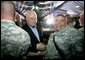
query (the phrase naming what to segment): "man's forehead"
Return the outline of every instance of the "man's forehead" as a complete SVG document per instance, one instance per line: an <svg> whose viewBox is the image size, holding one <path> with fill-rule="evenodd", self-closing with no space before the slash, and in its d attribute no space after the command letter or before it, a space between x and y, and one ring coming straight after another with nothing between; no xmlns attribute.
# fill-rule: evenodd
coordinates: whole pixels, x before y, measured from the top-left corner
<svg viewBox="0 0 85 60"><path fill-rule="evenodd" d="M28 14L32 14L36 15L36 12L34 11L28 11Z"/></svg>
<svg viewBox="0 0 85 60"><path fill-rule="evenodd" d="M65 18L61 16L60 16L56 17L57 22L58 21L66 19Z"/></svg>
<svg viewBox="0 0 85 60"><path fill-rule="evenodd" d="M37 16L33 14L29 14L28 17L33 18L37 18Z"/></svg>
<svg viewBox="0 0 85 60"><path fill-rule="evenodd" d="M37 16L36 13L32 12L30 12L29 11L28 16Z"/></svg>
<svg viewBox="0 0 85 60"><path fill-rule="evenodd" d="M56 17L59 19L64 19L64 17L60 16Z"/></svg>

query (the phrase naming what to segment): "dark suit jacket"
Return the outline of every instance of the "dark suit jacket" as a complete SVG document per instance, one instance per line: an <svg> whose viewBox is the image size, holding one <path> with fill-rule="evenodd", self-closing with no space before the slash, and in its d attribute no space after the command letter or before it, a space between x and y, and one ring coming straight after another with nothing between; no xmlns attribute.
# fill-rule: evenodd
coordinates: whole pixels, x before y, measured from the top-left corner
<svg viewBox="0 0 85 60"><path fill-rule="evenodd" d="M27 23L22 27L30 36L31 40L29 41L31 41L31 45L28 50L29 51L33 52L37 52L38 50L36 48L36 44L40 43L39 42L37 38L34 34L30 28L27 24ZM40 27L37 26L38 34L39 32L40 42L43 42L43 34L40 28Z"/></svg>

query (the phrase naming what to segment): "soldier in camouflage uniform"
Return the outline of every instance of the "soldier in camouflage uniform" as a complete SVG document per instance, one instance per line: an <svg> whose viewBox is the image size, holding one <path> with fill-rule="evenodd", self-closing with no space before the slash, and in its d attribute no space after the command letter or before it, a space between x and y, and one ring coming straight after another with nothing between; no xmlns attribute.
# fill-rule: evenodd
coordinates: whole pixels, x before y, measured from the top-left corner
<svg viewBox="0 0 85 60"><path fill-rule="evenodd" d="M84 32L84 10L80 13L80 18L79 20L80 26L83 27L78 30L82 30L80 31Z"/></svg>
<svg viewBox="0 0 85 60"><path fill-rule="evenodd" d="M65 14L66 21L68 26L73 27L74 27L74 24L71 22L72 18L71 20L71 15L67 14L66 16Z"/></svg>
<svg viewBox="0 0 85 60"><path fill-rule="evenodd" d="M12 3L13 2L6 1L2 1L1 4L1 56L2 60L4 58L10 59L8 58L17 58L21 56L26 53L28 48L29 48L30 42L30 38L27 32L26 32L21 28L16 25L14 21L14 15L15 11L14 6Z"/></svg>
<svg viewBox="0 0 85 60"><path fill-rule="evenodd" d="M62 58L59 52L56 48L54 44L53 39L54 39L56 43L59 48L60 49L61 49L64 54L65 59L68 59L80 57L79 53L83 52L82 51L82 50L81 46L77 40L79 40L83 38L84 36L84 34L80 31L70 27L66 25L66 21L64 16L60 14L60 15L57 16L55 20L54 27L55 25L56 32L52 33L49 38L49 40L47 46L45 57L45 59L62 59Z"/></svg>
<svg viewBox="0 0 85 60"><path fill-rule="evenodd" d="M82 12L81 10L79 22L81 27L79 30L82 32L83 32L84 35L84 9ZM85 55L85 52L84 54L85 45L84 47L85 43L84 38L82 38L82 39L78 41L80 42L82 49L83 47L83 52L80 54L84 55L82 56L84 59Z"/></svg>

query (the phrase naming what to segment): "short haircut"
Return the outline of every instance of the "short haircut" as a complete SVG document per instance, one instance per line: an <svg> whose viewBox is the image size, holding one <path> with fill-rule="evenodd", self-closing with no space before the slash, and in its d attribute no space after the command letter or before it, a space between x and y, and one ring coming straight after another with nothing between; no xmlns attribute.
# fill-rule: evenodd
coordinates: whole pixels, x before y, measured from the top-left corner
<svg viewBox="0 0 85 60"><path fill-rule="evenodd" d="M58 14L57 17L60 16L65 17L63 14Z"/></svg>
<svg viewBox="0 0 85 60"><path fill-rule="evenodd" d="M30 15L28 14L33 13L37 16L36 12L32 10L28 10L26 14L26 21Z"/></svg>
<svg viewBox="0 0 85 60"><path fill-rule="evenodd" d="M15 7L13 3L14 2L8 1L1 1L1 14L8 14L12 16L16 15L15 14Z"/></svg>
<svg viewBox="0 0 85 60"><path fill-rule="evenodd" d="M65 16L62 14L58 14L55 18L56 21L57 19L57 17L62 16L64 19L65 21Z"/></svg>
<svg viewBox="0 0 85 60"><path fill-rule="evenodd" d="M71 18L71 15L70 14L66 14L65 17L70 16Z"/></svg>

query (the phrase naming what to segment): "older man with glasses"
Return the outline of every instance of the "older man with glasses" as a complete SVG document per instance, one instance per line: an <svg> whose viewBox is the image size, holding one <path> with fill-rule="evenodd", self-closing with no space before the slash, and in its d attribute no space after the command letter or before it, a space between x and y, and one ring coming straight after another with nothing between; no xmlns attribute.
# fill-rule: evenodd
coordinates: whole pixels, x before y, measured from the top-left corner
<svg viewBox="0 0 85 60"><path fill-rule="evenodd" d="M26 20L27 22L22 28L27 31L30 36L31 40L30 38L31 44L31 45L29 49L28 48L28 52L32 52L37 53L39 51L45 51L46 47L44 43L43 42L43 36L42 32L38 26L37 23L37 16L36 12L31 10L32 11L28 11L26 16ZM35 57L36 59L37 57L38 56ZM34 58L33 56L32 58ZM39 58L40 57L38 57L38 58Z"/></svg>

